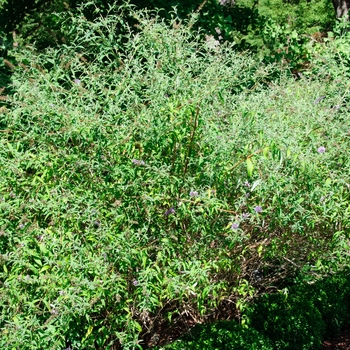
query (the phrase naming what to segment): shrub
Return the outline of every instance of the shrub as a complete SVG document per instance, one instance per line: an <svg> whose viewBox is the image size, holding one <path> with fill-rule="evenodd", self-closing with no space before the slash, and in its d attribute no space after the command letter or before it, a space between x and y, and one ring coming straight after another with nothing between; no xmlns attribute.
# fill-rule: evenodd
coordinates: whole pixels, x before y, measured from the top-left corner
<svg viewBox="0 0 350 350"><path fill-rule="evenodd" d="M305 266L319 266L320 273L348 262L347 234L343 228L349 225L347 173L349 169L348 111L346 105L336 110L330 107L343 104L345 82L301 79L296 82L290 74L234 51L234 46L190 30L193 19L183 24L175 17L170 27L153 12L130 11L138 28L137 33L129 28L123 16L111 9L108 15L91 24L82 14L65 18L62 32L70 39L67 44L39 52L30 45L15 50L11 89L0 115L0 160L7 165L0 168L0 223L1 285L0 308L1 348L15 348L25 344L27 348L106 348L114 346L139 349L144 339L168 322L176 322L184 312L201 321L212 315L224 304L236 305L238 314L252 298L274 286L282 286ZM310 334L305 339L316 344L318 337ZM286 343L294 332L286 328ZM311 308L310 319L318 319Z"/></svg>
<svg viewBox="0 0 350 350"><path fill-rule="evenodd" d="M345 270L318 282L313 285L314 294L313 295L314 304L320 312L326 325L326 336L331 337L339 333L341 329L347 322L349 315L349 305L350 285L349 272Z"/></svg>
<svg viewBox="0 0 350 350"><path fill-rule="evenodd" d="M179 350L183 349L190 350L230 350L273 350L270 340L252 328L245 328L234 321L228 322L219 321L213 324L199 325L189 331L187 335L183 336L182 339L176 340L175 342L164 347L164 349L175 350Z"/></svg>
<svg viewBox="0 0 350 350"><path fill-rule="evenodd" d="M252 327L271 339L275 349L317 349L321 347L325 329L321 314L311 301L306 298L304 294L297 294L283 295L283 293L262 296L252 309L250 317Z"/></svg>

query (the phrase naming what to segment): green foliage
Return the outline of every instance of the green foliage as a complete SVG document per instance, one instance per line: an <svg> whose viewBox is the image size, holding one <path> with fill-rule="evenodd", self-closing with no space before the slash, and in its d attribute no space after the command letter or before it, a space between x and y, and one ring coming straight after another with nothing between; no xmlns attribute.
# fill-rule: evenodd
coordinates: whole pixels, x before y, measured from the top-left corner
<svg viewBox="0 0 350 350"><path fill-rule="evenodd" d="M322 343L325 327L321 314L311 301L306 298L304 294L293 293L286 295L283 293L276 294L264 295L252 309L250 317L252 327L268 337L273 341L275 349L299 349L319 349Z"/></svg>
<svg viewBox="0 0 350 350"><path fill-rule="evenodd" d="M262 34L262 38L264 45L263 49L259 53L263 57L266 62L281 62L295 71L296 70L303 69L305 65L309 63L311 56L308 48L309 38L304 35L300 35L296 29L292 30L291 27L282 26L270 21L271 22L266 22Z"/></svg>
<svg viewBox="0 0 350 350"><path fill-rule="evenodd" d="M341 328L345 325L348 320L350 309L349 299L350 291L350 283L349 272L347 270L320 281L313 286L315 291L313 295L314 303L321 313L326 325L326 333L329 338L340 332Z"/></svg>
<svg viewBox="0 0 350 350"><path fill-rule="evenodd" d="M185 336L163 348L164 349L179 350L183 349L194 350L270 350L274 349L270 340L251 328L245 328L234 321L228 322L221 321L213 324L198 325L190 330Z"/></svg>
<svg viewBox="0 0 350 350"><path fill-rule="evenodd" d="M297 81L277 65L267 64L234 51L234 46L193 30L194 17L182 22L175 16L169 25L154 12L136 11L129 6L114 7L93 23L80 12L75 16L65 15L59 19L67 44L39 51L31 45L12 49L13 62L10 91L7 86L0 111L0 252L1 256L0 279L0 345L2 349L25 348L111 348L119 345L126 349L140 349L142 342L168 322L177 322L184 313L202 321L226 302L237 306L237 313L243 312L254 296L275 286L282 287L304 268L311 274L324 274L348 264L349 193L348 188L349 159L346 153L349 147L348 90L347 80L309 75ZM289 301L274 308L276 316L270 315L271 324L278 324L276 317L285 311L297 321L294 329L283 326L282 344L291 344L291 337L310 321L317 321L315 333L303 335L306 346L318 344L322 330L319 313L298 295L293 301L310 311L307 317L301 316ZM259 346L264 338L252 330L241 336L250 338L252 346ZM231 339L230 326L209 328ZM338 61L330 59L329 65L339 73ZM243 339L235 335L231 341L236 344ZM130 17L137 26L137 31L130 27ZM320 61L325 52L315 49Z"/></svg>
<svg viewBox="0 0 350 350"><path fill-rule="evenodd" d="M298 33L312 34L321 31L328 30L333 26L335 19L335 15L332 2L327 0L299 0L295 1L277 0L260 0L257 6L260 15L276 22L280 25L286 24L291 27L292 30L298 30ZM249 1L244 0L244 4L249 4ZM237 0L238 4L242 1L241 0ZM254 1L250 0L251 4Z"/></svg>
<svg viewBox="0 0 350 350"><path fill-rule="evenodd" d="M280 0L269 0L267 1L237 1L234 6L225 9L225 20L223 26L221 21L219 27L225 35L224 37L229 40L233 40L237 44L237 48L248 48L255 52L267 62L278 62L285 65L294 71L303 70L309 63L311 57L309 45L310 39L310 35L316 32L328 30L334 25L334 11L330 1L308 1L288 2Z"/></svg>
<svg viewBox="0 0 350 350"><path fill-rule="evenodd" d="M343 20L339 20L334 28L333 32L330 32L323 45L315 45L313 48L313 59L311 69L312 67L312 74L323 78L324 79L340 80L350 77L349 62L350 62L349 29L349 23Z"/></svg>
<svg viewBox="0 0 350 350"><path fill-rule="evenodd" d="M225 322L219 322L212 324L198 325L190 330L178 340L164 347L164 349L276 349L319 349L324 337L334 337L346 323L349 313L349 292L350 282L348 270L346 269L336 274L318 280L308 274L300 274L293 285L274 294L267 294L257 299L246 308L243 318L245 326L239 325L235 321Z"/></svg>
<svg viewBox="0 0 350 350"><path fill-rule="evenodd" d="M284 64L294 72L302 71L309 64L310 52L308 45L312 33L329 29L334 23L334 11L329 1L311 1L285 2L281 0L271 0L260 2L250 1L238 2L233 5L223 5L216 0L203 1L195 0L185 2L156 0L142 1L135 0L131 2L123 1L96 0L87 2L73 0L66 2L60 0L52 1L39 0L29 2L6 0L0 11L0 23L4 24L3 29L8 32L16 28L26 40L35 43L36 47L40 49L50 46L54 46L71 43L71 38L62 29L64 18L68 16L74 17L78 15L81 7L86 20L93 21L101 15L111 14L111 5L114 15L123 17L133 31L137 30L132 15L127 15L132 8L131 3L138 8L147 9L156 9L159 15L166 19L168 23L173 21L174 13L180 22L192 17L197 19L191 25L193 31L203 30L202 35L222 43L226 41L234 42L236 51L249 49L255 52L268 63L277 62ZM123 30L120 26L113 31Z"/></svg>
<svg viewBox="0 0 350 350"><path fill-rule="evenodd" d="M263 41L262 33L267 24L274 23L277 27L286 26L291 33L297 31L299 37L306 33L311 34L321 31L329 30L334 25L334 10L329 0L318 1L310 1L286 2L282 0L246 1L235 1L234 6L228 5L223 5L217 0L166 1L162 0L152 0L144 1L134 0L130 3L141 9L150 9L157 10L160 16L171 22L173 10L180 20L187 20L195 12L197 20L193 25L193 29L201 28L208 34L222 41L227 40L236 42L236 48L258 50L262 49ZM56 45L66 41L60 30L61 22L58 14L69 11L73 17L78 13L77 9L82 5L84 6L84 15L91 22L101 14L107 15L110 7L116 4L120 7L128 6L129 1L95 0L87 2L76 0L65 1L59 0L52 1L42 0L23 1L19 0L5 0L0 7L0 22L6 32L16 29L28 40L33 41L40 47L44 47Z"/></svg>
<svg viewBox="0 0 350 350"><path fill-rule="evenodd" d="M1 7L0 16L2 25L1 29L8 31L13 30L18 24L22 22L26 15L29 15L35 13L42 12L43 7L50 2L47 0L3 0L0 5ZM56 6L60 1L54 1Z"/></svg>
<svg viewBox="0 0 350 350"><path fill-rule="evenodd" d="M340 332L341 328L346 324L349 314L349 303L350 281L348 268L322 279L308 274L298 276L296 284L282 290L278 294L265 295L261 297L253 304L247 308L246 317L250 326L271 339L276 349L315 349L320 348L322 340L326 337L333 337Z"/></svg>

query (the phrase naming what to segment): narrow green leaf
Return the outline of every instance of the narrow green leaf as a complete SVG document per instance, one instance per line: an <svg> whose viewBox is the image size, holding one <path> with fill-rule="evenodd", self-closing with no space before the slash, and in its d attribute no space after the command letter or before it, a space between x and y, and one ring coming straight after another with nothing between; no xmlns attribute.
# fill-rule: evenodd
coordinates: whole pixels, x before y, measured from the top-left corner
<svg viewBox="0 0 350 350"><path fill-rule="evenodd" d="M253 173L254 166L250 158L247 158L246 163L247 169L247 173L248 177L252 177L252 173Z"/></svg>

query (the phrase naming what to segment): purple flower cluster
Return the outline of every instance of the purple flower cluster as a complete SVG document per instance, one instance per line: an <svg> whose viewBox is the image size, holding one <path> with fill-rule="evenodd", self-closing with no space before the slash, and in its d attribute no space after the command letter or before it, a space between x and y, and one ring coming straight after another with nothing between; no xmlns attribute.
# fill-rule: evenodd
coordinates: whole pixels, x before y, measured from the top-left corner
<svg viewBox="0 0 350 350"><path fill-rule="evenodd" d="M235 0L219 0L220 5L223 6L227 7L231 7L235 4Z"/></svg>
<svg viewBox="0 0 350 350"><path fill-rule="evenodd" d="M191 196L189 197L198 197L198 192L196 191L190 191L189 195Z"/></svg>
<svg viewBox="0 0 350 350"><path fill-rule="evenodd" d="M175 214L176 211L175 210L173 207L169 208L164 214L165 216L169 216L171 214Z"/></svg>
<svg viewBox="0 0 350 350"><path fill-rule="evenodd" d="M140 166L144 166L145 164L146 163L142 160L133 159L132 162L134 164Z"/></svg>
<svg viewBox="0 0 350 350"><path fill-rule="evenodd" d="M237 223L233 223L231 227L232 230L237 230L239 228L239 224Z"/></svg>
<svg viewBox="0 0 350 350"><path fill-rule="evenodd" d="M316 104L317 104L325 98L326 98L326 96L322 96L318 98L313 102Z"/></svg>
<svg viewBox="0 0 350 350"><path fill-rule="evenodd" d="M246 212L243 213L241 215L240 221L239 219L238 222L236 222L232 223L231 228L231 230L235 231L239 229L240 222L242 222L250 218L250 214ZM254 209L254 211L258 214L262 213L263 212L263 208L260 206L255 206Z"/></svg>
<svg viewBox="0 0 350 350"><path fill-rule="evenodd" d="M326 152L326 148L324 146L320 146L317 150L318 153L322 154Z"/></svg>
<svg viewBox="0 0 350 350"><path fill-rule="evenodd" d="M255 212L258 213L262 213L263 210L261 206L256 206L254 209Z"/></svg>
<svg viewBox="0 0 350 350"><path fill-rule="evenodd" d="M223 39L222 34L221 36L222 33L220 29L221 28L216 27L215 30L218 35L218 39L221 40Z"/></svg>
<svg viewBox="0 0 350 350"><path fill-rule="evenodd" d="M210 49L217 50L220 45L220 43L217 39L216 41L213 35L206 35L206 43L208 48Z"/></svg>
<svg viewBox="0 0 350 350"><path fill-rule="evenodd" d="M51 310L51 314L53 315L57 315L58 314L58 310L57 310L55 305L54 304L50 304L50 305L52 309Z"/></svg>

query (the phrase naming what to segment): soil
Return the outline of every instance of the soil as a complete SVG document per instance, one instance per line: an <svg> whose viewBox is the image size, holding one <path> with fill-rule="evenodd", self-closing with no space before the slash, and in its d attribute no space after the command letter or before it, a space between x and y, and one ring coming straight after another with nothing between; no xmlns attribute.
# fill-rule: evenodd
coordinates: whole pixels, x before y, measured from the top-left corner
<svg viewBox="0 0 350 350"><path fill-rule="evenodd" d="M332 338L323 342L323 350L350 350L350 325L347 325L339 335Z"/></svg>

